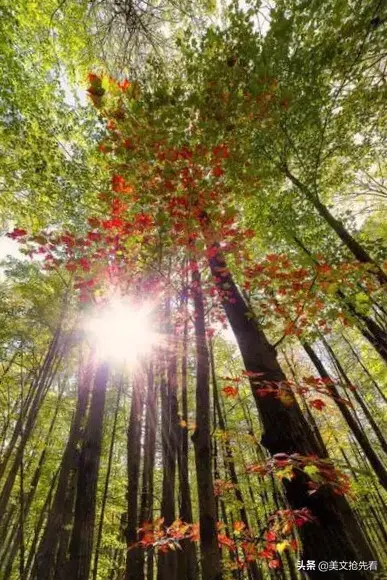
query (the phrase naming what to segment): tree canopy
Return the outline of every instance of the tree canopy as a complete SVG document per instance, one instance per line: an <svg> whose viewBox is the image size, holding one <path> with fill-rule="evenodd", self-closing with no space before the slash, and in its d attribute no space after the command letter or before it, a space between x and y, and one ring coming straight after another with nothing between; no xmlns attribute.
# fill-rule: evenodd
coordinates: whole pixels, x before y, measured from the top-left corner
<svg viewBox="0 0 387 580"><path fill-rule="evenodd" d="M0 578L4 580L247 580L319 578L326 571L334 578L383 578L387 561L386 314L386 164L386 4L348 0L209 2L118 0L20 2L5 1L0 9L1 224L5 246L14 248L13 255L1 256Z"/></svg>

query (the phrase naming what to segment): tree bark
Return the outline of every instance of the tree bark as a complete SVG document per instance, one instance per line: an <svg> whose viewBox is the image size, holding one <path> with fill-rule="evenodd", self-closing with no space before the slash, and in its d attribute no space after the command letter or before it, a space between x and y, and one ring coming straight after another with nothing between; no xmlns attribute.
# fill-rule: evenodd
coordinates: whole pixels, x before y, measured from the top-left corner
<svg viewBox="0 0 387 580"><path fill-rule="evenodd" d="M127 437L127 462L128 484L128 495L127 493L128 504L126 537L128 550L126 560L126 569L125 580L142 580L144 577L143 562L141 555L141 548L136 546L137 538L137 529L139 522L138 502L141 452L141 433L142 417L144 398L143 392L144 390L143 377L135 377L133 387L131 409Z"/></svg>
<svg viewBox="0 0 387 580"><path fill-rule="evenodd" d="M152 363L148 370L148 388L146 404L144 447L144 464L143 468L140 513L139 523L141 527L146 522L153 522L154 472L156 445L157 415L157 390ZM147 580L153 580L154 574L154 568L153 564L154 558L154 554L153 550L149 550L146 555L146 574ZM144 566L144 553L142 550L140 554L141 562L141 566Z"/></svg>
<svg viewBox="0 0 387 580"><path fill-rule="evenodd" d="M80 456L74 519L69 549L68 572L67 578L74 580L89 580L92 556L96 503L96 495L102 442L103 430L103 423L106 393L109 371L107 363L100 363L97 369L94 382L85 434Z"/></svg>
<svg viewBox="0 0 387 580"><path fill-rule="evenodd" d="M175 487L179 432L179 426L177 392L177 362L176 343L170 319L170 302L168 297L166 308L166 322L167 331L170 337L167 358L167 380L161 378L161 421L162 443L163 469L161 515L164 519L164 525L170 526L176 518L175 503L176 492ZM167 552L158 554L158 563L157 580L177 580L177 553L170 550Z"/></svg>
<svg viewBox="0 0 387 580"><path fill-rule="evenodd" d="M216 243L213 247L218 249L217 253L209 258L210 268L221 296L223 306L239 346L246 370L255 373L261 373L258 381L254 377L250 379L253 395L262 420L264 431L261 441L272 455L279 453L325 456L324 452L295 400L290 407L285 406L279 399L271 397L259 397L259 389L265 380L275 385L286 379L277 359L276 352L254 320L233 280ZM372 559L372 554L349 505L344 497L336 496L326 487L311 496L308 492L308 477L299 475L289 482L284 482L287 500L293 509L304 507L309 508L318 520L318 524L308 524L299 531L303 541L303 555L305 559L322 560L341 560ZM364 571L353 571L351 575L355 578L365 578L369 575ZM317 570L309 572L310 578L319 578L322 573ZM339 572L331 571L331 578L340 578Z"/></svg>
<svg viewBox="0 0 387 580"><path fill-rule="evenodd" d="M183 305L185 317L183 335L183 348L181 370L182 406L182 413L181 417L186 426L180 426L179 451L178 457L179 471L180 493L180 517L182 521L189 523L193 522L192 506L189 477L189 452L188 429L188 394L187 390L188 376L187 362L188 350L188 316L186 299ZM196 580L199 576L195 543L184 539L181 543L182 550L178 554L178 578L183 578L187 580Z"/></svg>
<svg viewBox="0 0 387 580"><path fill-rule="evenodd" d="M96 543L92 574L93 580L97 580L99 557L103 528L105 511L108 495L109 485L112 466L113 454L116 435L117 424L120 401L123 385L123 380L121 377L120 383L117 390L117 394L114 414L113 425L109 449L107 469L102 500L101 512L100 515Z"/></svg>
<svg viewBox="0 0 387 580"><path fill-rule="evenodd" d="M54 574L56 557L60 538L63 528L67 511L72 511L73 503L73 497L71 493L70 507L65 509L69 502L68 496L78 469L78 454L77 447L82 435L82 424L86 414L93 374L94 364L93 358L91 356L84 370L81 370L78 385L78 393L77 404L68 440L62 459L56 492L39 545L31 574L32 580L50 580Z"/></svg>
<svg viewBox="0 0 387 580"><path fill-rule="evenodd" d="M217 537L216 522L216 506L211 465L210 407L210 391L209 387L210 379L209 354L206 341L204 307L199 269L196 262L192 260L192 279L195 320L196 355L197 365L196 404L196 428L192 438L194 444L199 503L199 509L202 575L203 580L221 580L222 576Z"/></svg>

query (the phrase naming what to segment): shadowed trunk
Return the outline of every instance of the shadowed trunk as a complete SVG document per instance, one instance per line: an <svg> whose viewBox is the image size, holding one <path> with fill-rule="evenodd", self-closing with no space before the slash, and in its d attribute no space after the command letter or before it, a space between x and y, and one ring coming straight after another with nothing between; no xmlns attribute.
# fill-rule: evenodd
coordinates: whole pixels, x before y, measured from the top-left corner
<svg viewBox="0 0 387 580"><path fill-rule="evenodd" d="M133 386L131 408L127 437L127 457L128 491L127 495L128 505L126 534L127 548L126 567L125 580L140 580L144 578L143 561L140 547L134 546L137 541L137 529L139 521L138 505L141 451L141 432L142 416L144 400L144 393L143 376L135 377Z"/></svg>
<svg viewBox="0 0 387 580"><path fill-rule="evenodd" d="M145 522L153 522L154 471L156 444L157 416L157 389L154 378L153 367L151 365L148 371L148 388L146 404L145 430L144 445L144 463L142 481L140 516L139 520L140 526ZM153 580L154 576L154 550L149 550L146 555L146 561L147 569L146 576L147 580ZM141 566L144 566L144 551L141 551L140 557L141 559Z"/></svg>
<svg viewBox="0 0 387 580"><path fill-rule="evenodd" d="M182 521L189 523L193 522L192 506L191 497L189 475L189 461L188 420L188 403L187 382L188 378L187 365L188 343L188 334L187 305L185 300L184 309L184 314L185 318L183 334L183 347L181 373L182 399L182 420L185 424L180 429L179 453L178 458L179 466L180 498L180 517ZM178 553L178 578L183 578L187 580L196 580L199 576L196 549L195 543L188 540L182 540L181 543L182 550Z"/></svg>
<svg viewBox="0 0 387 580"><path fill-rule="evenodd" d="M74 497L72 491L75 485L75 481L78 465L78 454L77 447L82 435L82 424L86 415L90 392L90 388L93 375L94 363L91 356L88 364L80 376L78 387L78 395L75 413L71 426L68 441L62 459L56 492L47 520L44 532L40 541L31 575L33 580L50 580L53 576L55 568L55 563L60 537L68 518L68 512L72 513Z"/></svg>
<svg viewBox="0 0 387 580"><path fill-rule="evenodd" d="M217 537L216 522L216 506L211 464L210 408L210 391L209 387L210 379L209 354L206 342L204 308L200 275L196 262L192 261L192 281L195 318L194 326L195 326L197 367L196 402L196 428L192 438L194 444L199 503L200 537L202 572L202 580L221 580L222 576Z"/></svg>
<svg viewBox="0 0 387 580"><path fill-rule="evenodd" d="M250 312L233 280L222 255L219 251L209 259L210 267L218 289L221 293L223 306L239 346L246 369L252 373L260 373L258 381L254 376L250 380L252 391L264 428L262 443L272 455L278 453L326 456L324 452L295 400L290 407L285 406L280 399L272 397L260 397L259 390L265 380L275 385L287 379L278 363L275 349L269 343ZM287 499L292 509L309 508L318 520L317 524L309 523L299 531L303 541L303 555L304 559L323 560L343 560L372 559L372 554L349 505L344 497L334 495L326 485L315 494L309 495L308 477L300 474L290 481L284 482ZM365 578L369 575L364 571L352 571L353 578ZM323 574L316 570L309 572L310 578L318 578ZM333 578L340 578L340 572L331 571L329 575Z"/></svg>
<svg viewBox="0 0 387 580"><path fill-rule="evenodd" d="M93 580L97 580L99 557L100 548L102 537L105 510L108 496L109 485L112 466L113 454L116 437L117 422L120 402L123 385L123 379L121 378L117 391L117 395L114 414L113 426L109 449L107 470L104 487L101 510L96 543L93 567Z"/></svg>
<svg viewBox="0 0 387 580"><path fill-rule="evenodd" d="M69 549L69 556L67 578L74 580L88 580L91 566L96 504L96 495L102 442L103 430L103 423L106 393L109 371L107 363L101 363L97 369L94 381L90 406L83 444L80 455L74 521Z"/></svg>

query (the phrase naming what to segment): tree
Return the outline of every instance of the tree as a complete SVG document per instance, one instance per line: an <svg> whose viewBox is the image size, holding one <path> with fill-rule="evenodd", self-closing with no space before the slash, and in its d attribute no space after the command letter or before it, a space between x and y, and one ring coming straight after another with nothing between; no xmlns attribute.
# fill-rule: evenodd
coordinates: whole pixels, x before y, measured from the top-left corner
<svg viewBox="0 0 387 580"><path fill-rule="evenodd" d="M384 478L385 441L381 431L386 395L382 381L385 334L384 271L382 245L352 212L339 215L337 200L348 196L361 171L373 174L372 160L384 154L382 132L376 120L382 109L383 9L378 3L354 11L351 2L277 3L263 32L264 9L226 7L218 27L203 19L203 30L168 31L159 24L185 9L184 3L159 14L166 6L112 1L35 7L6 9L7 87L20 72L13 98L6 89L4 115L17 111L3 138L10 146L3 180L15 213L8 234L34 264L21 260L8 261L2 309L3 360L0 395L7 402L1 416L2 514L0 570L7 578L146 578L261 579L273 575L297 579L297 560L382 562L387 558ZM92 63L86 91L95 111L65 105L58 89L46 87L44 73L56 74L60 86L77 78L87 61ZM154 33L177 39L175 50L166 49L168 63L155 56L147 42ZM20 138L28 124L35 127L30 140L37 149L16 181L22 162ZM21 65L15 55L29 45L44 53L36 64L36 78L31 73L32 55ZM65 209L43 208L44 195L57 182L61 185L49 198L54 203L65 198ZM73 149L69 158L57 157L59 131ZM52 156L52 169L36 180L36 167ZM121 70L117 80L102 73L101 53L109 71ZM351 570L358 579L370 576L364 565ZM29 104L24 85L29 79L36 91ZM43 109L50 108L50 127L43 124ZM136 63L129 79L124 76L127 62ZM50 38L55 32L59 69ZM75 15L82 31L76 44ZM232 331L234 343L225 340L225 329ZM319 569L307 571L309 578L320 577ZM318 344L325 344L324 357L318 356ZM73 44L65 54L66 33ZM88 148L98 140L98 153ZM351 480L358 497L351 496Z"/></svg>

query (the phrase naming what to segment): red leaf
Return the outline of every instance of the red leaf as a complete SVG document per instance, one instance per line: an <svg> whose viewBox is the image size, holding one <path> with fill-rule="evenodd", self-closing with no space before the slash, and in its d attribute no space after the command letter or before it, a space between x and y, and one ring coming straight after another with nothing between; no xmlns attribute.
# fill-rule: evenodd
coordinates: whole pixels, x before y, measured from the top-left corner
<svg viewBox="0 0 387 580"><path fill-rule="evenodd" d="M98 82L101 80L99 76L93 73L89 73L87 76L88 80L91 84Z"/></svg>
<svg viewBox="0 0 387 580"><path fill-rule="evenodd" d="M73 272L77 269L77 265L73 263L67 263L65 267L69 272Z"/></svg>
<svg viewBox="0 0 387 580"><path fill-rule="evenodd" d="M246 524L244 522L240 521L235 521L233 525L233 528L234 532L239 533L246 527Z"/></svg>
<svg viewBox="0 0 387 580"><path fill-rule="evenodd" d="M212 175L216 177L221 177L224 173L224 171L221 166L217 165L212 170Z"/></svg>
<svg viewBox="0 0 387 580"><path fill-rule="evenodd" d="M99 241L101 238L101 234L97 232L89 232L87 235L88 239L91 241Z"/></svg>
<svg viewBox="0 0 387 580"><path fill-rule="evenodd" d="M236 397L238 393L238 389L230 385L229 386L225 386L222 390L223 395L229 398L234 398Z"/></svg>
<svg viewBox="0 0 387 580"><path fill-rule="evenodd" d="M217 159L221 159L228 158L229 156L229 151L227 146L223 145L220 145L213 148L213 154Z"/></svg>
<svg viewBox="0 0 387 580"><path fill-rule="evenodd" d="M112 218L114 219L103 221L102 224L103 228L106 229L111 229L115 227L118 228L123 226L124 222L119 218Z"/></svg>
<svg viewBox="0 0 387 580"><path fill-rule="evenodd" d="M119 193L127 193L131 192L133 188L125 182L125 180L122 176L115 174L112 177L112 188L114 192Z"/></svg>
<svg viewBox="0 0 387 580"><path fill-rule="evenodd" d="M125 78L122 82L118 83L118 87L123 91L127 90L130 87L131 83Z"/></svg>
<svg viewBox="0 0 387 580"><path fill-rule="evenodd" d="M86 258L80 258L78 261L79 264L84 271L89 271L90 269L90 264L88 259Z"/></svg>
<svg viewBox="0 0 387 580"><path fill-rule="evenodd" d="M322 264L318 264L317 266L317 270L321 273L329 273L333 270L332 269L328 264L324 263Z"/></svg>
<svg viewBox="0 0 387 580"><path fill-rule="evenodd" d="M310 405L314 408L320 411L326 406L326 403L320 399L315 399L310 402Z"/></svg>
<svg viewBox="0 0 387 580"><path fill-rule="evenodd" d="M6 236L12 239L15 239L26 236L27 235L27 231L23 229L17 228L16 228L11 232L7 233Z"/></svg>
<svg viewBox="0 0 387 580"><path fill-rule="evenodd" d="M218 542L220 547L223 545L229 549L231 551L235 551L235 542L224 534L218 534Z"/></svg>

